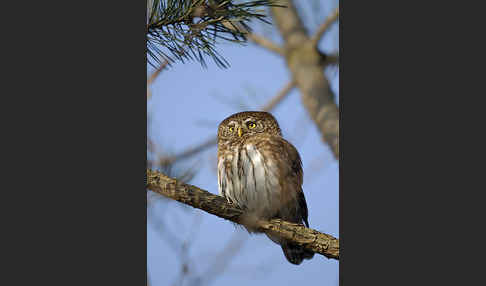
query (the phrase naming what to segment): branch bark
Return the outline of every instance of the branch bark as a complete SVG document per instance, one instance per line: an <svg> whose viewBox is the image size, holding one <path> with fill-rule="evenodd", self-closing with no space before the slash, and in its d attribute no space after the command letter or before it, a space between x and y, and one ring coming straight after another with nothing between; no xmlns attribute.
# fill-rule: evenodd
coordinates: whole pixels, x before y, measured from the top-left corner
<svg viewBox="0 0 486 286"><path fill-rule="evenodd" d="M339 111L334 99L334 95L330 87L329 81L324 74L325 60L308 34L304 27L292 1L288 0L283 0L279 2L287 8L275 7L271 7L273 18L284 40L285 59L288 67L292 74L294 80L301 93L303 105L307 110L311 118L316 124L322 135L322 139L329 145L336 159L339 160Z"/></svg>
<svg viewBox="0 0 486 286"><path fill-rule="evenodd" d="M240 219L243 211L228 202L225 198L208 192L191 185L182 183L159 172L147 168L147 188L166 197L170 198L199 209L222 218L241 224ZM301 225L288 222L277 219L269 221L257 221L257 229L262 232L275 234L322 255L328 258L339 260L339 240L330 235L319 232Z"/></svg>

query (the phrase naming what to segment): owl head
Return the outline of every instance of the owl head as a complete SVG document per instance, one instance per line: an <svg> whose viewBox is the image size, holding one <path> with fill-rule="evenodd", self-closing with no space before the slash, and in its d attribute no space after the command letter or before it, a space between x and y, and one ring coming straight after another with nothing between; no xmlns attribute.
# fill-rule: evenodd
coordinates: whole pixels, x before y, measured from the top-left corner
<svg viewBox="0 0 486 286"><path fill-rule="evenodd" d="M255 135L264 133L278 136L282 136L280 128L275 118L269 112L255 111L247 111L234 114L228 117L221 122L218 128L218 138L223 139L236 139L241 140Z"/></svg>

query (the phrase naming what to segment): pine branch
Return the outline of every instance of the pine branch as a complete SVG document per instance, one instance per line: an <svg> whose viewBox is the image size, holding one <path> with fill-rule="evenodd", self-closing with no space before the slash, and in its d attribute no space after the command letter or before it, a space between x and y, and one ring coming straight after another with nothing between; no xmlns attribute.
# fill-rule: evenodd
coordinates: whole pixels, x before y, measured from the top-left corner
<svg viewBox="0 0 486 286"><path fill-rule="evenodd" d="M149 64L155 66L161 64L161 59L171 62L176 61L195 60L206 66L205 57L210 56L219 67L228 67L228 62L216 51L215 47L217 40L221 40L242 43L247 40L244 32L231 28L231 25L242 25L246 30L250 30L248 25L251 20L258 20L267 23L266 16L262 8L266 7L279 6L274 0L240 1L238 3L228 0L154 0L149 10L147 22L147 49ZM231 23L229 27L222 23Z"/></svg>
<svg viewBox="0 0 486 286"><path fill-rule="evenodd" d="M152 191L156 192L167 197L225 219L241 224L240 218L244 211L231 204L224 198L191 185L182 183L159 172L147 169L147 188ZM289 240L310 250L320 254L328 258L339 260L339 240L330 235L314 230L298 224L292 223L277 219L267 221L257 221L257 227L260 232L271 233L285 239Z"/></svg>

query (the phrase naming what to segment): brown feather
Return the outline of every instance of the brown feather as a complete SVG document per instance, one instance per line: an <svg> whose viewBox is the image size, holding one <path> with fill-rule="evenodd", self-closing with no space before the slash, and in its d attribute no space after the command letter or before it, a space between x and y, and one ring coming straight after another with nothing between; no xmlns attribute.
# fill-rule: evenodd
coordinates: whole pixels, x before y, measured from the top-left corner
<svg viewBox="0 0 486 286"><path fill-rule="evenodd" d="M269 112L240 112L228 117L221 122L218 128L218 183L220 195L224 196L231 202L237 205L245 211L247 218L256 219L267 219L277 218L296 223L308 225L308 211L302 187L303 181L303 174L302 163L298 152L294 146L283 138L281 130L276 120ZM312 258L313 254L302 247L268 234L266 235L276 243L280 244L288 261L294 264L300 264L303 260ZM247 230L254 231L248 222Z"/></svg>

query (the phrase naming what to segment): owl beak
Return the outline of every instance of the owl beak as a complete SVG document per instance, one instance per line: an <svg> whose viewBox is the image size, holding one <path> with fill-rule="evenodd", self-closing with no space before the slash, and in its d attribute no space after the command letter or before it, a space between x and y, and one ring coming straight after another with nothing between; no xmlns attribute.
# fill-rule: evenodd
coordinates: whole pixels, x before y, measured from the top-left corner
<svg viewBox="0 0 486 286"><path fill-rule="evenodd" d="M238 127L238 136L241 137L242 135L242 128L240 127Z"/></svg>

